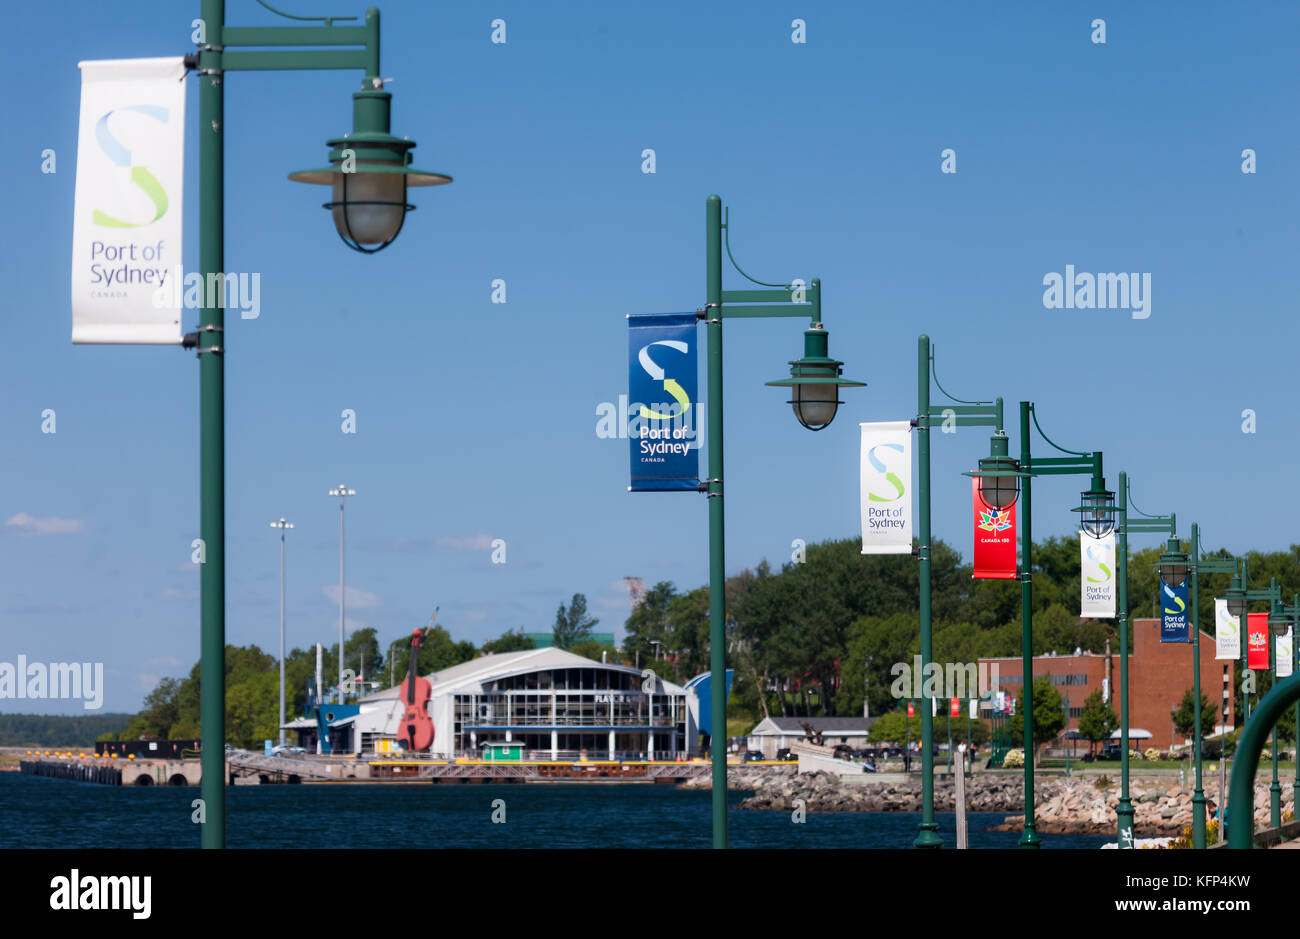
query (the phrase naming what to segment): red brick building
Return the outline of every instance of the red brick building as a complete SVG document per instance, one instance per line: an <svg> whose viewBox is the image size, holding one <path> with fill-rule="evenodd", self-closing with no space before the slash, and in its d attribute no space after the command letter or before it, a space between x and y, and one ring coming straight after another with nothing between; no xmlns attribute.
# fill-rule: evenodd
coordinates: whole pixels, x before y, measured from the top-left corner
<svg viewBox="0 0 1300 939"><path fill-rule="evenodd" d="M1129 704L1130 730L1143 729L1152 733L1150 741L1130 742L1138 750L1150 746L1167 750L1173 742L1182 745L1188 741L1181 734L1172 739L1173 730L1170 713L1193 683L1192 648L1191 643L1160 643L1160 620L1153 618L1133 619L1134 643L1128 666L1132 690ZM1056 689L1069 704L1068 729L1077 729L1086 698L1095 690L1101 690L1118 717L1120 713L1120 656L1113 647L1109 654L1049 655L1034 657L1034 677L1051 674ZM1225 666L1230 682L1235 682L1235 662L1216 661L1214 636L1200 631L1201 692L1216 708L1220 706ZM981 672L985 666L998 668L998 689L1019 698L1023 682L1021 657L980 659ZM1222 731L1221 725L1202 728L1205 736ZM1229 729L1235 726L1235 712L1230 698Z"/></svg>

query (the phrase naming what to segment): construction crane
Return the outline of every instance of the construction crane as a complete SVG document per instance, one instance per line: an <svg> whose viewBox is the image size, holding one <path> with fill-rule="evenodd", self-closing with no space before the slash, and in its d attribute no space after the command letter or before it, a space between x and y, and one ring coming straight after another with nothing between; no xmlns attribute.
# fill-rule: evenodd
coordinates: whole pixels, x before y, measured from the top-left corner
<svg viewBox="0 0 1300 939"><path fill-rule="evenodd" d="M639 577L623 577L625 585L634 612L641 605L644 600L646 592L646 585L644 579Z"/></svg>

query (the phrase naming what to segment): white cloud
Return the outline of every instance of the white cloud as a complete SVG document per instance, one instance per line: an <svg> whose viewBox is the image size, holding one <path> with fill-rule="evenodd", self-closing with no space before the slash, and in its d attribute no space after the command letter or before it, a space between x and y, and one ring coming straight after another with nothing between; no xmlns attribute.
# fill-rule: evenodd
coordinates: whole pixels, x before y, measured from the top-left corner
<svg viewBox="0 0 1300 939"><path fill-rule="evenodd" d="M345 609L354 609L376 607L380 605L378 596L355 587L349 586L345 588ZM339 589L337 585L330 585L322 588L323 594L333 603L337 605L339 601Z"/></svg>
<svg viewBox="0 0 1300 939"><path fill-rule="evenodd" d="M492 549L493 537L488 534L481 533L465 537L441 537L437 539L437 546L456 551L486 551Z"/></svg>
<svg viewBox="0 0 1300 939"><path fill-rule="evenodd" d="M36 536L65 534L81 532L85 527L82 520L51 517L41 518L32 516L24 511L7 518L3 528L7 533L23 536Z"/></svg>
<svg viewBox="0 0 1300 939"><path fill-rule="evenodd" d="M160 599L194 600L200 598L200 591L196 590L185 590L169 587L162 590L159 595Z"/></svg>

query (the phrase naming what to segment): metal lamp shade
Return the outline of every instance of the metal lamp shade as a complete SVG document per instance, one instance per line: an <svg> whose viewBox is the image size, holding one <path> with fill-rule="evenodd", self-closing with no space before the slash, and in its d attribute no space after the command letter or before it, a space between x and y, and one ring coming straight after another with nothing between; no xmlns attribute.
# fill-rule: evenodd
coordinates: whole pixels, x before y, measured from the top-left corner
<svg viewBox="0 0 1300 939"><path fill-rule="evenodd" d="M994 474L978 476L981 499L991 508L1004 509L1013 505L1018 497L1019 484L1018 465L1016 460L1008 456L995 455L979 460L979 473L984 474Z"/></svg>
<svg viewBox="0 0 1300 939"><path fill-rule="evenodd" d="M377 87L368 87L354 94L354 132L328 141L330 166L291 173L289 179L300 182L332 186L332 201L323 204L331 212L336 229L345 244L364 253L375 253L390 244L401 230L406 214L416 208L406 201L408 187L444 185L453 181L448 175L417 170L410 166L414 143L408 139L397 138L389 133L390 94Z"/></svg>
<svg viewBox="0 0 1300 939"><path fill-rule="evenodd" d="M1167 550L1160 555L1158 566L1162 582L1172 588L1181 586L1187 579L1189 572L1189 560L1188 555L1177 550L1177 543L1171 539Z"/></svg>
<svg viewBox="0 0 1300 939"><path fill-rule="evenodd" d="M1081 525L1084 531L1094 538L1103 538L1114 530L1116 510L1114 502L1115 492L1107 490L1094 489L1081 493Z"/></svg>
<svg viewBox="0 0 1300 939"><path fill-rule="evenodd" d="M1234 617L1241 617L1246 611L1247 602L1244 591L1230 589L1227 593L1226 603L1229 614Z"/></svg>
<svg viewBox="0 0 1300 939"><path fill-rule="evenodd" d="M1271 633L1276 637L1280 637L1286 635L1291 628L1292 624L1291 618L1280 612L1275 611L1269 615L1268 623Z"/></svg>
<svg viewBox="0 0 1300 939"><path fill-rule="evenodd" d="M811 430L821 430L830 424L839 409L838 390L842 387L862 386L866 383L841 378L842 362L829 358L827 333L818 323L805 332L805 354L803 358L791 362L790 378L767 382L768 386L792 388L791 405L796 417L803 426Z"/></svg>

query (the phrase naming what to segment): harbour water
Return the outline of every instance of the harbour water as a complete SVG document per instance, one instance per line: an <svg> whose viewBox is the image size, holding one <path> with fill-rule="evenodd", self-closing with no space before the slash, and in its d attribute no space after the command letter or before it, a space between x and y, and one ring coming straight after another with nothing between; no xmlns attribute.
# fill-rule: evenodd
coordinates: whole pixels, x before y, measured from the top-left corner
<svg viewBox="0 0 1300 939"><path fill-rule="evenodd" d="M707 848L711 845L710 794L705 791L681 791L671 786L598 784L493 785L369 784L355 785L282 785L230 787L227 791L227 842L231 848ZM8 771L0 775L0 848L197 848L199 827L191 820L200 791L193 787L116 787L36 777ZM795 823L788 812L733 811L729 817L732 848L906 848L917 835L918 813L808 813L803 823ZM1014 848L1020 834L985 830L1003 820L1004 813L971 813L969 820L971 848ZM1043 848L1096 848L1109 839L1103 835L1042 835ZM944 844L955 846L954 814L936 814ZM730 793L733 807L744 794Z"/></svg>

